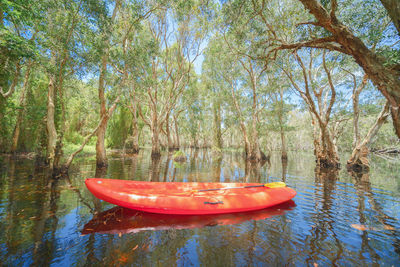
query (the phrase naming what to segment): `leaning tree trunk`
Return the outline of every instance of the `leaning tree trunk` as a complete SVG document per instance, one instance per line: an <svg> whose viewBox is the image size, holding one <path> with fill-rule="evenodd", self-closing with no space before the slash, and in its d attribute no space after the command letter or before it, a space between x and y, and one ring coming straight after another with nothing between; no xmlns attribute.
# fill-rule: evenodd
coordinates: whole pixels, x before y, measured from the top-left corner
<svg viewBox="0 0 400 267"><path fill-rule="evenodd" d="M400 37L400 2L397 0L381 0L381 2L385 8L393 22L398 32L398 33Z"/></svg>
<svg viewBox="0 0 400 267"><path fill-rule="evenodd" d="M376 135L381 127L387 119L389 115L389 104L387 101L377 118L377 119L368 132L363 141L359 143L355 146L353 150L350 158L347 162L347 167L352 170L357 171L369 170L369 162L367 157L369 153L368 145L370 142Z"/></svg>

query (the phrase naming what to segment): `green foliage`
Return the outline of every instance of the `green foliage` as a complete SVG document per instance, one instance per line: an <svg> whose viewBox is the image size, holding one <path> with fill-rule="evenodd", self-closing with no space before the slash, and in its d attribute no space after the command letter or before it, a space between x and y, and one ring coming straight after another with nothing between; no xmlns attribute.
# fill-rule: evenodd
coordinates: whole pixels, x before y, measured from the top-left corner
<svg viewBox="0 0 400 267"><path fill-rule="evenodd" d="M127 108L121 106L115 113L111 119L109 125L107 135L107 143L110 148L115 148L122 149L128 136L131 129L132 121L132 116Z"/></svg>
<svg viewBox="0 0 400 267"><path fill-rule="evenodd" d="M279 39L289 43L307 40L312 37L326 37L330 33L318 26L298 24L314 19L298 0L246 1L235 0L222 2L189 0L165 1L122 1L114 22L111 17L116 1L75 1L1 0L0 6L0 85L6 92L15 77L17 81L15 93L6 99L0 95L0 151L8 150L16 124L18 111L24 110L18 151L44 151L47 135L46 131L47 99L50 77L54 78L56 88L55 105L56 110L55 121L59 136L63 136L65 155L77 148L99 123L100 102L98 96L99 67L104 53L109 52L105 79L106 109L118 95L121 101L109 120L105 141L110 148L123 148L127 138L133 134L133 111L137 119L140 145L150 145L152 138L150 129L152 110L156 113L159 125L165 132L165 117L168 106L173 102L169 117L171 136L175 134L174 116L178 116L177 126L182 145L211 145L219 127L224 145L231 147L243 146L239 122L244 122L248 131L255 112L257 128L264 151L266 145L279 149L281 129L286 133L289 149L312 149L312 128L307 106L295 92L283 69L293 70L293 79L301 84L303 73L289 51L273 53ZM400 63L398 36L379 0L340 0L336 16L382 58L389 67ZM330 53L326 60L338 89L331 120L345 120L343 134L337 139L341 150L349 150L352 142L351 109L350 101L354 80L345 70L356 74L356 83L360 84L363 74L351 57ZM383 99L369 83L360 97L361 114L360 125L362 136L366 133L380 111ZM387 122L374 140L373 147L384 147L396 142L391 125ZM27 86L24 103L20 100L28 62L32 62L33 66ZM327 83L327 76L317 72L315 79L310 80L311 90ZM194 68L202 60L191 62L199 47L204 49L201 74L195 73ZM256 111L253 106L253 80L256 85ZM93 152L96 139L92 137L87 153ZM258 79L252 79L247 70L251 66ZM332 1L320 1L329 10ZM306 58L307 48L297 52ZM160 129L160 139L166 144L166 138ZM321 65L321 58L309 64ZM214 114L217 109L220 117L215 120ZM130 110L133 102L137 111ZM179 76L183 71L189 71L184 76ZM214 151L220 154L221 150L214 147ZM241 112L237 113L236 100ZM109 38L110 44L109 51L106 45ZM312 50L318 55L322 50ZM181 77L183 82L176 88ZM20 66L20 75L15 76Z"/></svg>

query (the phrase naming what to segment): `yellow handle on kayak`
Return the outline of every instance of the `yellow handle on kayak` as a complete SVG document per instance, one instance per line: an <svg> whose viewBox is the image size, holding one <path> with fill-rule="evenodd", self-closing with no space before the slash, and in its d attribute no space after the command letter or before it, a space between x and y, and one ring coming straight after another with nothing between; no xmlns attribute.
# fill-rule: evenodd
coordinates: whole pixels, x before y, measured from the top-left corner
<svg viewBox="0 0 400 267"><path fill-rule="evenodd" d="M264 184L264 187L273 188L286 187L286 184L283 182L274 182L270 183Z"/></svg>

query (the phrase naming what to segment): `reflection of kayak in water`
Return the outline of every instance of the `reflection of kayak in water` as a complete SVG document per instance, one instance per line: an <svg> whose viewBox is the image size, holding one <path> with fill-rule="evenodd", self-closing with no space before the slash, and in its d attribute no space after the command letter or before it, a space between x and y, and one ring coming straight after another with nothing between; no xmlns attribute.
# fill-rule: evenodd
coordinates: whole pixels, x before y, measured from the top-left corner
<svg viewBox="0 0 400 267"><path fill-rule="evenodd" d="M243 212L262 209L283 203L295 197L296 191L288 187L282 182L277 182L265 184L255 183L209 183L187 182L151 182L110 179L90 178L85 181L87 188L98 198L113 204L123 207L148 212L166 214L196 215L205 214L216 214L238 212Z"/></svg>
<svg viewBox="0 0 400 267"><path fill-rule="evenodd" d="M188 229L197 228L208 226L223 225L238 224L250 220L262 220L270 217L284 214L286 210L290 210L297 205L292 200L270 208L254 211L235 213L212 215L175 215L148 213L129 209L121 207L115 207L97 215L83 227L82 234L99 233L117 234L136 233L141 231L150 230Z"/></svg>

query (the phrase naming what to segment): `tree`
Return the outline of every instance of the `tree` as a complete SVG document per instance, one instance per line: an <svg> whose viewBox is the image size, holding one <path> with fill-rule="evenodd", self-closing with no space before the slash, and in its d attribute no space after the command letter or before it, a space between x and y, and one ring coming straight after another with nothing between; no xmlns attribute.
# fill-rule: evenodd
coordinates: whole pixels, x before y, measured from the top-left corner
<svg viewBox="0 0 400 267"><path fill-rule="evenodd" d="M151 51L147 57L147 61L141 65L142 80L146 81L145 88L145 93L147 100L146 109L139 107L139 113L144 122L150 127L152 134L152 157L160 157L160 134L164 129L168 143L168 147L173 147L170 131L170 118L172 110L174 109L183 93L189 81L193 63L200 54L200 46L207 32L207 24L202 27L198 26L205 20L198 17L197 10L203 8L197 4L199 3L185 2L170 9L160 10L149 18L148 30L147 35L151 38L147 40L151 46ZM178 26L178 30L174 32L172 31L174 26Z"/></svg>
<svg viewBox="0 0 400 267"><path fill-rule="evenodd" d="M387 17L382 6L377 6L374 0L367 4L363 1L345 1L341 6L334 0L321 3L317 0L299 0L310 14L316 19L312 20L309 16L301 16L302 21L290 22L297 27L304 27L294 34L300 38L286 38L285 29L276 24L276 15L272 14L274 9L268 9L275 3L268 3L264 1L252 1L252 9L250 13L257 16L258 22L263 24L264 33L268 41L264 44L266 57L274 57L279 50L290 49L298 49L302 47L321 48L339 52L352 57L361 67L376 87L385 97L389 101L392 119L396 135L400 138L400 106L399 51L386 43L396 43L396 36L390 28L390 23L385 23ZM354 20L354 10L366 12L361 23ZM361 25L368 19L376 24L371 24L370 29L365 30L365 26ZM394 11L389 12L394 19L398 11L398 3ZM388 38L383 33L388 31L392 36ZM341 21L348 21L347 25ZM395 25L399 22L396 18ZM391 1L383 1L387 4ZM293 6L293 1L289 3ZM351 25L352 29L347 26Z"/></svg>
<svg viewBox="0 0 400 267"><path fill-rule="evenodd" d="M293 65L288 64L282 68L294 88L305 102L312 118L312 123L314 130L313 134L314 140L314 153L316 157L317 165L321 168L337 168L340 166L338 153L336 145L334 141L335 133L330 123L331 117L336 99L337 92L335 86L335 79L337 75L334 70L335 66L331 64L327 65L327 53L325 49L322 53L322 64L317 63L321 61L321 55L314 55L313 49L308 49L308 62L305 62L296 50L293 55L299 66L302 78L296 78L292 72ZM321 64L324 71L320 71Z"/></svg>

